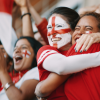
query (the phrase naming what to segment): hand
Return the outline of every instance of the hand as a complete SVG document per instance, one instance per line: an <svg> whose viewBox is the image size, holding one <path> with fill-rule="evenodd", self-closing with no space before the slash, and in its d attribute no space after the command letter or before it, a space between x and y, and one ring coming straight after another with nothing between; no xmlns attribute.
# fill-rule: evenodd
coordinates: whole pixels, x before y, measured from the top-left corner
<svg viewBox="0 0 100 100"><path fill-rule="evenodd" d="M96 11L97 8L98 10L98 6L97 5L93 5L93 6L81 8L79 10L79 14L82 14L88 12L92 12Z"/></svg>
<svg viewBox="0 0 100 100"><path fill-rule="evenodd" d="M89 34L83 34L77 42L76 46L75 47L78 52L81 47L80 53L81 52L85 50L86 52L92 44L95 43L99 43L100 41L100 33L93 33Z"/></svg>
<svg viewBox="0 0 100 100"><path fill-rule="evenodd" d="M98 13L100 13L100 5L99 5L95 12Z"/></svg>
<svg viewBox="0 0 100 100"><path fill-rule="evenodd" d="M1 49L0 47L0 71L7 70L7 69L6 66L7 68L6 57L5 59L4 54Z"/></svg>
<svg viewBox="0 0 100 100"><path fill-rule="evenodd" d="M21 7L26 7L27 5L27 0L14 0L17 5Z"/></svg>

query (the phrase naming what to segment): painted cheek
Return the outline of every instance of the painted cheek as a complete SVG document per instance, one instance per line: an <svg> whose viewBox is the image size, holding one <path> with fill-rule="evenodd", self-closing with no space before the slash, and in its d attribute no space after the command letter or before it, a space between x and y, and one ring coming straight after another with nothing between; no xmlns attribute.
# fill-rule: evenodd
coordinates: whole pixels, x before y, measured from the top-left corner
<svg viewBox="0 0 100 100"><path fill-rule="evenodd" d="M84 32L87 34L91 34L93 32L89 31Z"/></svg>
<svg viewBox="0 0 100 100"><path fill-rule="evenodd" d="M23 53L23 57L29 58L29 57L31 54L31 52L27 50L23 50L22 53Z"/></svg>

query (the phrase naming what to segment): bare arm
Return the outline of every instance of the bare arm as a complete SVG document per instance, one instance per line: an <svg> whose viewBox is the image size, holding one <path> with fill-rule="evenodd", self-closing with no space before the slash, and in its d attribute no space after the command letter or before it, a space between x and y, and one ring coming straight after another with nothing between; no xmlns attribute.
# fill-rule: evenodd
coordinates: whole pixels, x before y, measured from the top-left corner
<svg viewBox="0 0 100 100"><path fill-rule="evenodd" d="M31 19L29 15L28 14L24 16L23 15L22 22L22 26L23 24L22 28L22 32L23 36L27 36L34 37L32 26ZM28 10L27 1L25 0L15 0L16 4L20 6L21 12L22 15L29 12Z"/></svg>
<svg viewBox="0 0 100 100"><path fill-rule="evenodd" d="M43 19L34 8L31 4L30 1L31 0L27 0L28 5L29 9L29 10L31 13L34 20L37 25L39 25L42 21Z"/></svg>
<svg viewBox="0 0 100 100"><path fill-rule="evenodd" d="M48 78L38 83L37 87L36 85L35 94L39 97L47 97L48 96L59 86L70 76L68 75L59 75L55 73L52 73L47 77Z"/></svg>
<svg viewBox="0 0 100 100"><path fill-rule="evenodd" d="M47 25L48 23L46 19L41 17L39 14L34 8L31 4L29 0L27 0L28 5L30 13L31 13L32 17L33 18L35 22L39 32L43 39L46 43L46 44L50 44L48 43L47 34Z"/></svg>

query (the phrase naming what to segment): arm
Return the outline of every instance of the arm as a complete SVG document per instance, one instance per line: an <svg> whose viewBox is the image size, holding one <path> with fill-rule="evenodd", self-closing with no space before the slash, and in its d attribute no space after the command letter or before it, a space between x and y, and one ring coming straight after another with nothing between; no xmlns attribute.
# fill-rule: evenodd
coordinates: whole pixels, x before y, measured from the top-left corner
<svg viewBox="0 0 100 100"><path fill-rule="evenodd" d="M53 54L49 56L44 60L43 64L43 68L49 71L54 72L58 74L63 75L74 73L90 68L95 67L100 65L100 59L99 61L100 57L100 52L95 52L97 53L84 54L71 56L67 57L59 53L55 54Z"/></svg>
<svg viewBox="0 0 100 100"><path fill-rule="evenodd" d="M55 73L50 73L48 77L46 77L48 78L38 83L37 87L36 85L35 94L39 97L47 97L48 96L59 86L70 76L68 75L66 75L62 76L64 75L59 75Z"/></svg>
<svg viewBox="0 0 100 100"><path fill-rule="evenodd" d="M38 82L37 80L31 79L24 81L20 88L19 89L16 87L14 85L7 71L5 60L5 59L2 53L1 48L0 50L0 63L1 61L0 66L0 80L3 86L4 86L8 83L11 83L11 86L5 91L7 96L9 99L10 100L29 100L33 98L34 96L34 94L35 88Z"/></svg>
<svg viewBox="0 0 100 100"><path fill-rule="evenodd" d="M47 35L47 25L48 23L46 19L41 17L31 4L29 0L27 0L28 5L30 13L31 13L32 17L33 18L35 22L39 32L40 32L40 34L43 38L46 43L49 44L48 42Z"/></svg>
<svg viewBox="0 0 100 100"><path fill-rule="evenodd" d="M22 22L22 26L23 24L22 30L23 36L27 36L34 37L32 26L31 20L29 15L28 14L24 16L23 15ZM24 13L26 13L30 12L28 10L27 1L25 0L15 0L16 4L20 6L22 16Z"/></svg>

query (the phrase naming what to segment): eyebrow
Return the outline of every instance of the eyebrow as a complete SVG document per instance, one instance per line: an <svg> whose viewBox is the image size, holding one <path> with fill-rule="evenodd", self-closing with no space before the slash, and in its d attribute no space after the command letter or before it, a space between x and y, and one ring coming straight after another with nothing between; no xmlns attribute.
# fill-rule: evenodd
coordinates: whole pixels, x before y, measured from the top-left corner
<svg viewBox="0 0 100 100"><path fill-rule="evenodd" d="M24 44L20 45L23 46L25 46L30 47L28 45ZM15 46L16 49L18 46Z"/></svg>
<svg viewBox="0 0 100 100"><path fill-rule="evenodd" d="M76 27L81 27L77 25Z"/></svg>
<svg viewBox="0 0 100 100"><path fill-rule="evenodd" d="M90 27L92 29L94 28L91 26L84 26L86 27Z"/></svg>

